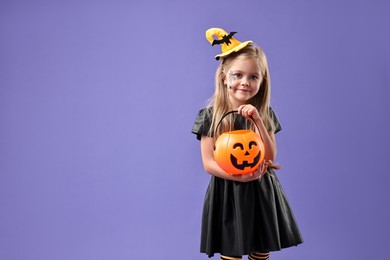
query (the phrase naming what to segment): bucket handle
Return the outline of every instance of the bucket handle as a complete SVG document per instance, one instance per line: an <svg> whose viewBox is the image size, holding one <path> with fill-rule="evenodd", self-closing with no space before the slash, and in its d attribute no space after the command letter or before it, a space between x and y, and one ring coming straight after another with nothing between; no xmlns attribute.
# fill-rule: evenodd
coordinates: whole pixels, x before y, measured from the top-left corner
<svg viewBox="0 0 390 260"><path fill-rule="evenodd" d="M215 129L216 129L217 132L218 128L222 122L223 119L228 115L233 113L237 113L239 111L237 110L233 110L231 111L226 113L222 116L217 125ZM261 137L262 142L264 142L264 139L263 138L260 130L259 127L251 115L250 118L252 120L256 127L259 133L260 139Z"/></svg>

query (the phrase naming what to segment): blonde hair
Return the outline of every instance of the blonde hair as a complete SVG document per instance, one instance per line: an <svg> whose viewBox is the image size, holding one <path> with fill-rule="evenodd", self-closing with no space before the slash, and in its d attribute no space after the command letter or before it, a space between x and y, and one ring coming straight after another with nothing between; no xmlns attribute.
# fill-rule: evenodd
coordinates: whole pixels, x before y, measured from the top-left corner
<svg viewBox="0 0 390 260"><path fill-rule="evenodd" d="M261 48L253 45L249 45L238 52L233 53L221 60L221 62L216 70L215 81L215 91L213 96L210 100L208 106L213 108L212 116L212 120L209 132L209 136L213 136L216 138L224 132L232 128L233 124L232 118L224 118L219 127L218 124L226 113L232 110L232 107L229 101L228 90L227 86L224 83L226 75L225 74L231 66L233 61L237 59L245 60L246 59L253 59L258 63L263 80L260 84L260 88L257 94L247 102L257 108L262 119L267 129L274 132L275 126L269 112L271 85L270 78L266 56Z"/></svg>

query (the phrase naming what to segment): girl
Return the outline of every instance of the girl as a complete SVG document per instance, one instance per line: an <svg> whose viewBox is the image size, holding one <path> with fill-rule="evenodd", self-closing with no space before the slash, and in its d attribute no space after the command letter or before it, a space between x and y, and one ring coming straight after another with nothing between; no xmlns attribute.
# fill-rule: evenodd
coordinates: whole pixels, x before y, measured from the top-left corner
<svg viewBox="0 0 390 260"><path fill-rule="evenodd" d="M202 159L205 171L212 175L205 197L202 220L201 241L201 251L211 257L216 253L220 253L222 259L242 259L242 255L249 255L247 259L269 259L269 252L296 245L303 242L297 225L283 190L273 169L280 168L272 163L276 157L276 142L274 134L281 130L280 124L273 110L269 107L270 99L270 79L267 62L264 52L251 41L241 43L233 37L235 31L228 35L224 30L217 28L211 28L206 33L206 38L213 44L222 44L222 53L215 57L221 61L216 72L216 81L215 92L207 108L200 110L196 118L192 131L200 141ZM215 161L213 154L215 141L222 132L233 129L245 129L249 118L258 125L258 130L251 128L260 133L263 138L265 149L264 163L254 173L239 175L231 175L224 172ZM237 110L237 114L232 117L222 117L231 110Z"/></svg>

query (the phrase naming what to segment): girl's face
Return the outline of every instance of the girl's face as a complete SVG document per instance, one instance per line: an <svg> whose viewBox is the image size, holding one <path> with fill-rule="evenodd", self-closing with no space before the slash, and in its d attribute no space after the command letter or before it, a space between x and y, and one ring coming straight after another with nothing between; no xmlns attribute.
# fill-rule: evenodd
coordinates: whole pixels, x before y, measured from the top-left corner
<svg viewBox="0 0 390 260"><path fill-rule="evenodd" d="M260 85L263 79L261 75L261 71L259 66L254 59L237 59L231 62L231 66L225 75L224 83L228 88L229 99L233 105L233 109L237 109L241 105L247 104L247 101L256 95L260 89Z"/></svg>

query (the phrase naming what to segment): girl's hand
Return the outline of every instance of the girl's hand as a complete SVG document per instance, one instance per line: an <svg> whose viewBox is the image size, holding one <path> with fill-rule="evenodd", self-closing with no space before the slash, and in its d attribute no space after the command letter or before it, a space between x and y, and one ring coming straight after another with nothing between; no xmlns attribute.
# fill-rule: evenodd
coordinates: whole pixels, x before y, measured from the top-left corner
<svg viewBox="0 0 390 260"><path fill-rule="evenodd" d="M260 172L260 176L263 176L267 171L269 165L268 161L264 161L260 166L258 170L256 170Z"/></svg>
<svg viewBox="0 0 390 260"><path fill-rule="evenodd" d="M242 105L238 107L238 114L240 114L246 118L249 119L252 117L255 121L256 120L260 119L260 116L258 111L253 105L247 104L246 105Z"/></svg>
<svg viewBox="0 0 390 260"><path fill-rule="evenodd" d="M228 179L231 180L241 182L249 182L260 179L261 177L261 176L257 170L256 172L247 174L231 175L230 175Z"/></svg>
<svg viewBox="0 0 390 260"><path fill-rule="evenodd" d="M248 182L260 179L267 171L268 166L268 162L263 162L255 172L247 174L237 175L231 175L231 180L242 182Z"/></svg>

